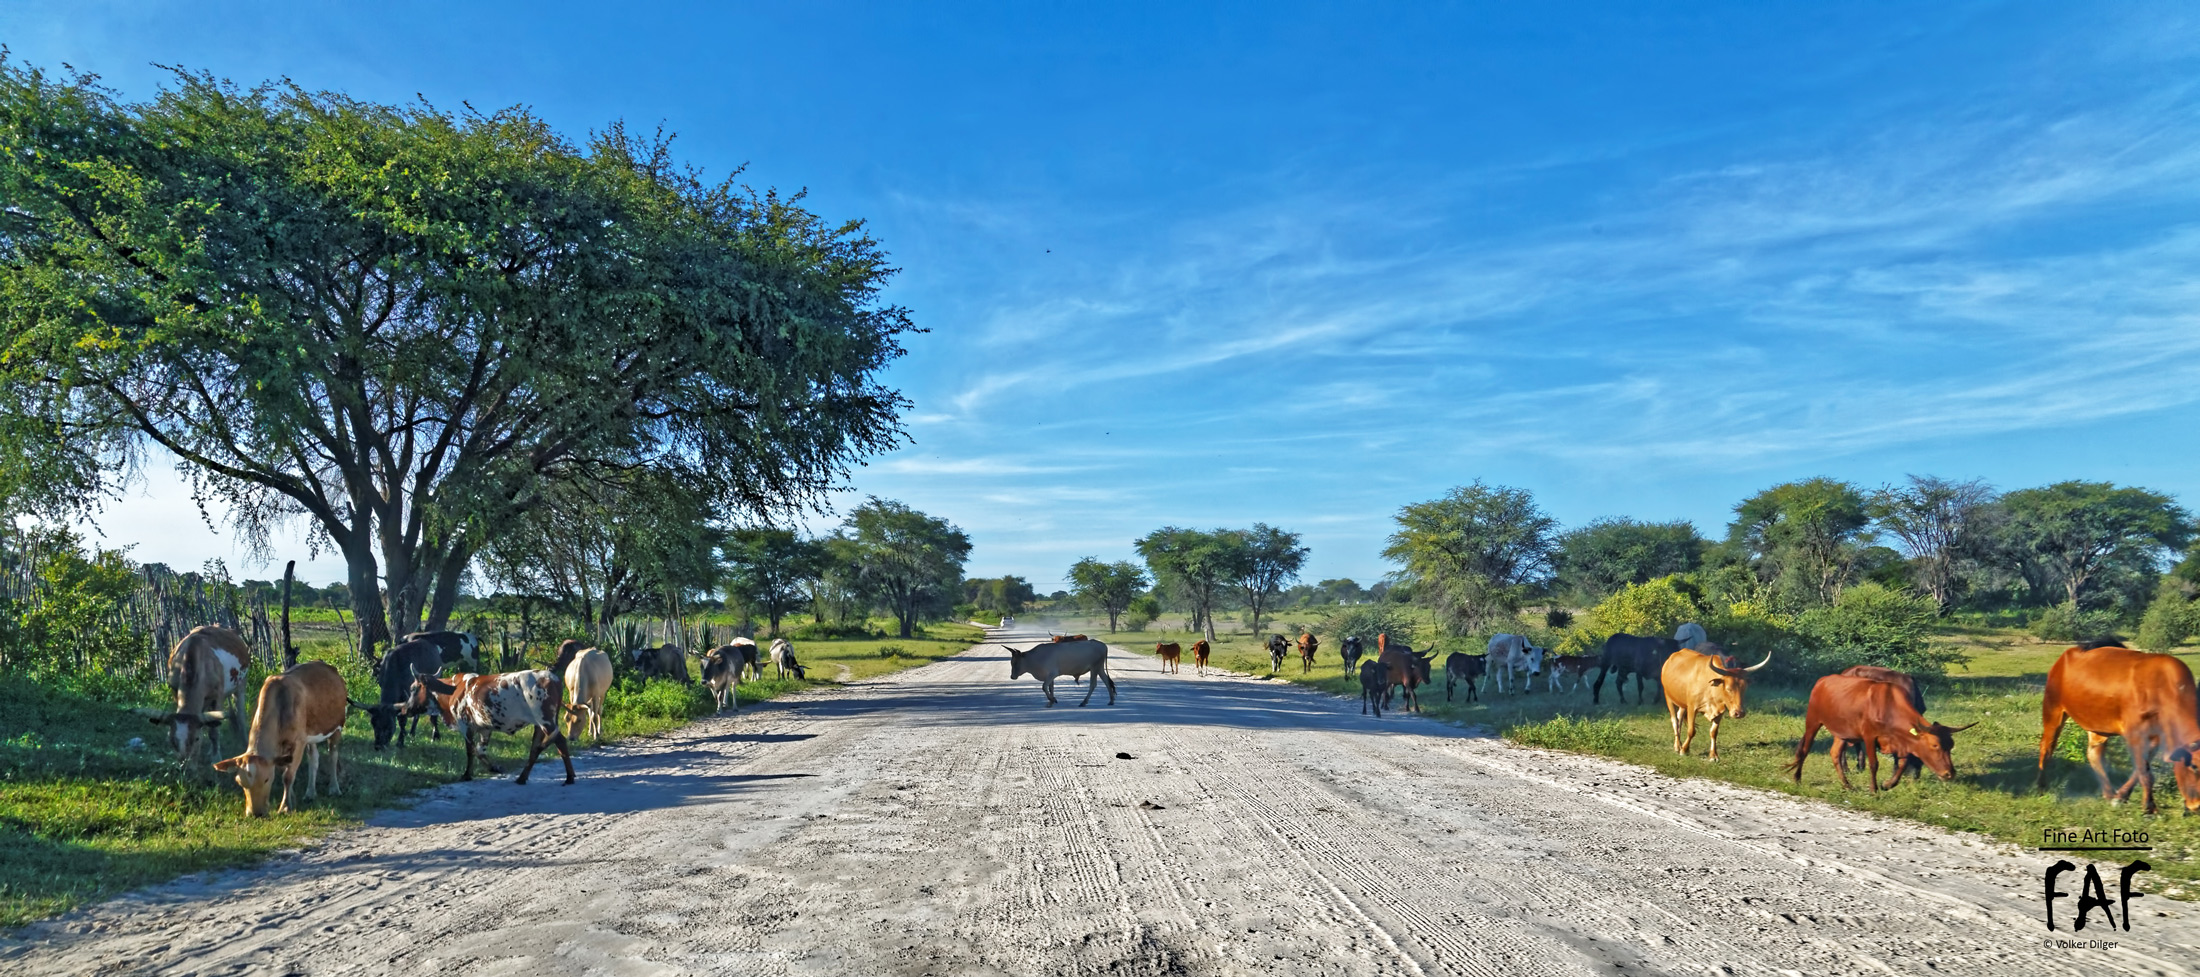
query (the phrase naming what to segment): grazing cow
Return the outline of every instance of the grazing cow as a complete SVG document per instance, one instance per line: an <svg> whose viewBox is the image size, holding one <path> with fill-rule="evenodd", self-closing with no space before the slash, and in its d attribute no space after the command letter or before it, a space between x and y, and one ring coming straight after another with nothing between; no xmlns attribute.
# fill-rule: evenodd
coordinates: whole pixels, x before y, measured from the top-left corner
<svg viewBox="0 0 2200 977"><path fill-rule="evenodd" d="M1363 715L1367 715L1371 707L1377 719L1381 716L1384 701L1387 697L1390 686L1388 669L1379 661L1371 660L1361 664L1359 671Z"/></svg>
<svg viewBox="0 0 2200 977"><path fill-rule="evenodd" d="M2049 670L2043 701L2037 788L2046 789L2046 765L2067 719L2087 732L2087 759L2100 784L2103 797L2121 804L2136 784L2142 787L2145 813L2156 814L2151 759L2159 752L2169 763L2188 812L2200 810L2200 718L2197 714L2195 683L2189 666L2172 655L2145 653L2118 646L2066 649ZM2108 738L2123 736L2135 766L2132 777L2113 792L2102 754Z"/></svg>
<svg viewBox="0 0 2200 977"><path fill-rule="evenodd" d="M426 675L418 680L425 691L443 696L466 750L466 765L461 780L472 780L477 759L493 773L501 773L483 754L482 747L490 733L513 733L533 729L528 760L514 783L524 785L545 745L554 745L566 768L566 785L576 780L561 716L568 715L562 680L549 669L482 675L461 675L451 683Z"/></svg>
<svg viewBox="0 0 2200 977"><path fill-rule="evenodd" d="M1272 658L1272 675L1278 673L1287 653L1289 642L1281 634L1272 634L1265 644Z"/></svg>
<svg viewBox="0 0 2200 977"><path fill-rule="evenodd" d="M678 645L668 644L655 648L637 648L632 653L632 662L637 672L645 678L658 677L672 679L691 686L695 682L687 666L687 652Z"/></svg>
<svg viewBox="0 0 2200 977"><path fill-rule="evenodd" d="M1309 632L1302 632L1298 639L1297 644L1302 662L1302 674L1310 672L1319 649L1319 639Z"/></svg>
<svg viewBox="0 0 2200 977"><path fill-rule="evenodd" d="M1672 638L1680 648L1700 649L1710 642L1708 636L1702 625L1696 622L1684 622L1676 628Z"/></svg>
<svg viewBox="0 0 2200 977"><path fill-rule="evenodd" d="M1795 781L1800 784L1803 765L1821 727L1833 737L1828 753L1844 790L1850 787L1842 757L1848 745L1856 744L1864 754L1871 790L1875 793L1883 788L1878 780L1878 754L1883 750L1897 757L1894 779L1884 787L1890 789L1898 784L1911 758L1919 760L1945 781L1954 777L1951 755L1954 734L1970 727L1952 728L1927 720L1907 699L1898 685L1865 677L1834 675L1819 679L1812 690L1804 719L1806 727L1790 767Z"/></svg>
<svg viewBox="0 0 2200 977"><path fill-rule="evenodd" d="M1445 662L1446 686L1446 702L1451 701L1455 685L1464 684L1471 700L1479 700L1478 685L1487 670L1487 656L1475 656L1462 653L1454 653L1447 656Z"/></svg>
<svg viewBox="0 0 2200 977"><path fill-rule="evenodd" d="M613 681L611 658L599 648L578 649L578 642L569 640L559 654L559 665L553 665L552 673L563 676L568 698L569 738L580 735L584 721L587 734L599 743L603 734L603 718L606 695Z"/></svg>
<svg viewBox="0 0 2200 977"><path fill-rule="evenodd" d="M1192 648L1195 661L1195 673L1202 677L1207 666L1211 648L1209 642L1203 638L1194 641Z"/></svg>
<svg viewBox="0 0 2200 977"><path fill-rule="evenodd" d="M1182 651L1180 644L1175 642L1158 642L1155 647L1164 671L1180 673L1180 662Z"/></svg>
<svg viewBox="0 0 2200 977"><path fill-rule="evenodd" d="M1385 703L1393 690L1403 689L1407 711L1419 712L1418 686L1430 683L1433 654L1425 656L1419 655L1408 645L1402 642L1389 640L1386 634L1378 634L1378 662L1385 667L1390 688L1386 690Z"/></svg>
<svg viewBox="0 0 2200 977"><path fill-rule="evenodd" d="M329 794L341 794L339 743L349 702L344 681L336 669L322 661L305 661L262 682L243 754L214 763L214 770L231 773L244 792L247 817L267 816L272 783L279 775L283 781L283 797L277 812L291 812L298 803L312 798L317 777L319 744L327 743L329 755ZM295 789L299 765L307 768L303 793Z"/></svg>
<svg viewBox="0 0 2200 977"><path fill-rule="evenodd" d="M1600 704L1602 690L1607 675L1613 672L1620 673L1615 685L1615 695L1624 704L1624 682L1631 674L1637 682L1638 703L1644 702L1644 680L1658 677L1667 658L1679 649L1679 643L1670 638L1638 636L1619 632L1609 637L1604 644L1600 669L1592 690L1592 704Z"/></svg>
<svg viewBox="0 0 2200 977"><path fill-rule="evenodd" d="M1523 692L1532 690L1532 679L1541 673L1545 649L1531 645L1526 637L1516 634L1496 634L1489 640L1486 652L1489 672L1501 692L1506 690L1507 679L1516 672L1524 671L1527 677L1522 680Z"/></svg>
<svg viewBox="0 0 2200 977"><path fill-rule="evenodd" d="M1089 675L1087 694L1078 706L1088 704L1099 682L1105 681L1110 691L1109 705L1114 704L1116 687L1107 670L1107 646L1104 642L1087 639L1083 641L1057 641L1039 645L1023 652L1010 647L1012 681L1027 673L1032 674L1041 684L1050 708L1057 703L1053 685L1058 677L1066 675L1072 678Z"/></svg>
<svg viewBox="0 0 2200 977"><path fill-rule="evenodd" d="M744 663L741 650L736 645L727 644L707 653L692 653L699 659L703 682L714 696L716 710L722 713L730 696L735 708L738 712L738 695L737 686Z"/></svg>
<svg viewBox="0 0 2200 977"><path fill-rule="evenodd" d="M403 747L409 735L416 735L420 719L425 715L429 720L432 738L439 739L443 718L434 711L414 711L407 704L416 674L437 674L445 665L440 646L430 640L405 641L392 648L381 660L374 673L380 690L376 704L360 707L368 716L374 739L374 749L379 751L388 747L394 739L399 748Z"/></svg>
<svg viewBox="0 0 2200 977"><path fill-rule="evenodd" d="M783 638L774 638L770 646L770 656L777 677L784 678L790 671L798 679L806 680L806 670L797 662L792 644Z"/></svg>
<svg viewBox="0 0 2200 977"><path fill-rule="evenodd" d="M752 638L745 637L735 637L719 650L722 651L726 648L734 648L739 659L740 668L748 670L755 679L762 680L764 670L764 657L762 651Z"/></svg>
<svg viewBox="0 0 2200 977"><path fill-rule="evenodd" d="M179 760L188 762L199 750L203 735L211 755L220 755L220 725L232 718L240 729L246 718L242 697L247 666L251 658L251 649L238 634L220 626L206 625L194 628L175 645L168 660L166 680L174 695L174 709L166 711L147 709L139 711L154 725L167 725Z"/></svg>
<svg viewBox="0 0 2200 977"><path fill-rule="evenodd" d="M1358 635L1348 635L1340 642L1340 654L1343 660L1345 673L1349 676L1356 670L1359 660L1364 655L1364 648L1362 640Z"/></svg>
<svg viewBox="0 0 2200 977"><path fill-rule="evenodd" d="M403 636L400 643L426 641L435 645L441 652L441 664L457 664L468 670L480 669L480 641L475 635L464 632L444 630L440 631L417 632Z"/></svg>
<svg viewBox="0 0 2200 977"><path fill-rule="evenodd" d="M1879 666L1859 665L1843 669L1838 675L1867 678L1895 685L1912 708L1920 714L1926 712L1925 700L1915 678L1904 672ZM1860 751L1852 760L1852 769L1862 770L1865 764ZM1906 760L1906 767L1916 765Z"/></svg>
<svg viewBox="0 0 2200 977"><path fill-rule="evenodd" d="M1567 655L1554 657L1547 665L1547 687L1561 689L1567 685L1561 679L1571 679L1571 687L1577 690L1589 685L1588 672L1599 663L1600 657L1589 655Z"/></svg>
<svg viewBox="0 0 2200 977"><path fill-rule="evenodd" d="M1710 744L1707 758L1716 761L1718 728L1723 717L1742 718L1746 716L1745 694L1749 674L1762 669L1770 660L1770 652L1756 665L1738 669L1718 645L1707 643L1706 649L1681 649L1667 658L1662 667L1660 680L1673 732L1676 751L1685 755L1694 736L1698 714L1710 721ZM1686 736L1681 732L1684 717L1686 722Z"/></svg>

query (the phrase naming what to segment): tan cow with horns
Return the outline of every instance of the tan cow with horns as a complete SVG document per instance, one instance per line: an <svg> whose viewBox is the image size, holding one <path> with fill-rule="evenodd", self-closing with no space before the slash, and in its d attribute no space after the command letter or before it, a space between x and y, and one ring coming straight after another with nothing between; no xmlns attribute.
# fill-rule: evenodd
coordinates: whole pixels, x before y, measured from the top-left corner
<svg viewBox="0 0 2200 977"><path fill-rule="evenodd" d="M1742 718L1747 714L1744 699L1749 674L1762 669L1771 659L1770 653L1757 665L1739 669L1717 644L1706 643L1704 650L1680 649L1666 659L1661 670L1661 684L1673 730L1675 751L1685 755L1694 737L1697 715L1710 721L1710 744L1707 759L1717 760L1717 737L1722 717ZM1686 722L1685 737L1682 729L1684 717Z"/></svg>

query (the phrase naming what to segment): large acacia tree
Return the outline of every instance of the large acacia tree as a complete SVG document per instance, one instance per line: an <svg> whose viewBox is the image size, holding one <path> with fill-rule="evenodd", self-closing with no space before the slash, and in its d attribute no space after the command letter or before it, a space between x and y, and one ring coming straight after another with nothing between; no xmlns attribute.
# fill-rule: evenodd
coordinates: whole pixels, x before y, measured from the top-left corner
<svg viewBox="0 0 2200 977"><path fill-rule="evenodd" d="M672 160L666 140L633 138L617 126L577 144L521 108L483 114L380 105L279 84L246 90L185 72L150 102L125 103L88 76L58 77L0 62L0 445L14 471L46 479L17 497L107 491L132 464L173 459L204 499L224 503L249 540L301 516L347 560L351 598L369 640L446 621L464 571L484 544L541 503L550 484L592 472L645 468L704 487L720 512L777 513L812 506L853 460L895 445L903 399L875 380L910 327L905 311L876 301L892 268L858 224L827 224L791 199L706 180Z"/></svg>
<svg viewBox="0 0 2200 977"><path fill-rule="evenodd" d="M1398 528L1389 538L1383 557L1403 565L1413 585L1414 599L1435 611L1444 626L1457 636L1509 625L1531 587L1547 578L1557 545L1556 521L1543 512L1526 489L1487 485L1478 480L1470 485L1457 487L1441 498L1402 507L1396 516Z"/></svg>
<svg viewBox="0 0 2200 977"><path fill-rule="evenodd" d="M882 597L897 620L900 638L911 638L919 618L948 611L959 592L971 546L968 534L943 519L930 516L899 502L872 497L849 513L839 535L851 541L855 564L870 590Z"/></svg>

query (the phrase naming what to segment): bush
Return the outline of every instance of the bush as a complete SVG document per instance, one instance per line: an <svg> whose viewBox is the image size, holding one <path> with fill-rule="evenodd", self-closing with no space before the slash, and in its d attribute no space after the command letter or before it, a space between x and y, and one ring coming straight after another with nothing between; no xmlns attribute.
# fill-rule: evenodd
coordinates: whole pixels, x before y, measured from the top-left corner
<svg viewBox="0 0 2200 977"><path fill-rule="evenodd" d="M1681 623L1702 620L1706 616L1695 595L1696 587L1676 576L1665 576L1639 584L1631 584L1608 596L1589 612L1589 622L1565 630L1554 646L1563 653L1580 653L1599 646L1610 635L1621 633L1652 636L1671 635Z"/></svg>
<svg viewBox="0 0 2200 977"><path fill-rule="evenodd" d="M2041 610L2033 619L2027 630L2037 638L2046 642L2075 644L2116 638L2117 620L2113 613L2099 610L2082 611L2070 604L2066 603Z"/></svg>
<svg viewBox="0 0 2200 977"><path fill-rule="evenodd" d="M811 640L867 639L885 637L884 633L875 633L863 622L836 623L821 621L814 621L790 632L787 636L790 641Z"/></svg>
<svg viewBox="0 0 2200 977"><path fill-rule="evenodd" d="M1562 608L1553 608L1546 611L1545 616L1545 622L1547 627L1555 631L1562 631L1573 626L1574 622L1574 617L1572 613Z"/></svg>
<svg viewBox="0 0 2200 977"><path fill-rule="evenodd" d="M606 712L665 719L684 719L711 715L715 710L715 702L705 686L699 684L689 685L665 679L652 679L638 684L630 680L615 684L606 692Z"/></svg>
<svg viewBox="0 0 2200 977"><path fill-rule="evenodd" d="M2175 648L2200 631L2200 608L2175 580L2166 580L2142 618L2137 635L2138 646L2153 651L2166 652Z"/></svg>
<svg viewBox="0 0 2200 977"><path fill-rule="evenodd" d="M1128 605L1121 618L1122 626L1129 631L1140 632L1160 616L1162 609L1160 602L1150 594L1134 598Z"/></svg>
<svg viewBox="0 0 2200 977"><path fill-rule="evenodd" d="M1374 652L1377 634L1388 634L1419 647L1413 636L1420 627L1413 614L1404 606L1386 603L1346 606L1330 613L1314 626L1316 634L1335 647L1345 636L1356 635L1363 640L1369 653Z"/></svg>
<svg viewBox="0 0 2200 977"><path fill-rule="evenodd" d="M1868 582L1845 590L1832 606L1807 610L1797 621L1797 630L1807 639L1812 662L1819 671L1830 673L1855 665L1871 664L1923 675L1942 675L1949 665L1968 661L1968 657L1951 649L1934 649L1929 643L1938 622L1938 607L1930 599Z"/></svg>

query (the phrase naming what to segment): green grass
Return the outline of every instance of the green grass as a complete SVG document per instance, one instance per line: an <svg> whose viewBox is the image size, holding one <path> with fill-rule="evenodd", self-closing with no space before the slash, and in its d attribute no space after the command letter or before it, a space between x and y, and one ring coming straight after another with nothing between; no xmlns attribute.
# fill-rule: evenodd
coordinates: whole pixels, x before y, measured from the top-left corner
<svg viewBox="0 0 2200 977"><path fill-rule="evenodd" d="M256 820L243 817L241 791L200 762L186 768L173 760L164 731L129 710L138 705L161 705L153 691L138 683L98 679L61 682L0 674L0 926L19 925L124 891L192 872L242 865L351 824L424 788L454 781L464 762L455 736L432 742L425 733L402 749L376 753L364 715L352 714L343 736L344 795L318 797L299 811ZM809 680L766 678L740 684L743 705L826 685L869 678L953 656L982 638L978 628L941 624L912 639L797 642ZM707 691L660 680L645 684L624 682L606 698L606 740L661 734L712 710ZM355 699L371 700L376 691L364 668L348 660L341 642L323 641L305 646L303 657L328 659L344 672ZM525 743L517 736L493 736L488 752L514 772L525 757ZM238 751L242 737L233 730L224 742L228 752Z"/></svg>
<svg viewBox="0 0 2200 977"><path fill-rule="evenodd" d="M1798 785L1785 770L1799 742L1809 684L1752 683L1747 694L1748 716L1723 723L1719 761L1705 760L1707 726L1700 721L1690 756L1677 755L1656 684L1648 684L1649 702L1620 704L1607 684L1602 705L1592 705L1587 691L1500 694L1486 689L1480 703L1445 702L1440 660L1423 706L1428 717L1485 728L1523 744L1604 756L1640 764L1672 776L1709 778L1815 799L1850 809L1978 833L2028 848L2040 846L2044 828L2131 829L2150 833L2152 872L2138 876L2135 885L2176 898L2200 899L2200 816L2186 817L2167 765L2156 762L2158 817L2145 817L2136 797L2120 808L2103 800L2083 757L2084 733L2066 726L2049 767L2048 790L2034 791L2045 673L2066 645L2040 643L2018 629L1955 624L1940 638L1973 656L1968 668L1925 685L1930 717L1952 726L1980 724L1957 736L1956 779L1945 783L1929 775L1873 796L1860 773L1850 773L1854 790L1842 790L1825 755L1830 740L1821 732ZM1325 643L1313 672L1302 676L1294 648L1279 678L1356 699L1357 681L1343 676L1341 657ZM1224 635L1209 662L1232 670L1266 676L1270 657L1252 635ZM1191 641L1189 633L1153 631L1112 635L1115 644L1144 651L1161 640ZM2129 770L2129 753L2119 738L2108 746L2109 768L2118 785ZM2185 648L2178 654L2200 672L2200 648ZM1086 619L1055 622L1059 630L1091 627ZM1893 775L1883 763L1882 780Z"/></svg>

